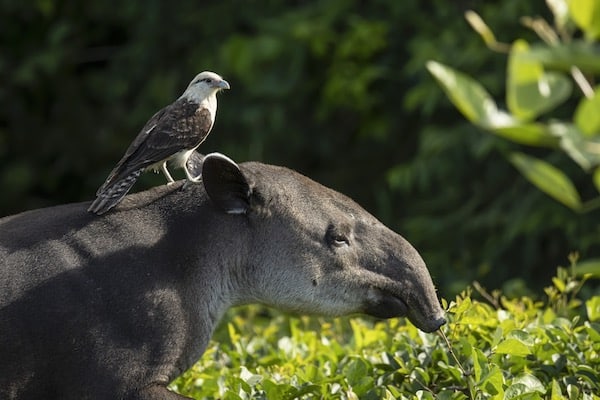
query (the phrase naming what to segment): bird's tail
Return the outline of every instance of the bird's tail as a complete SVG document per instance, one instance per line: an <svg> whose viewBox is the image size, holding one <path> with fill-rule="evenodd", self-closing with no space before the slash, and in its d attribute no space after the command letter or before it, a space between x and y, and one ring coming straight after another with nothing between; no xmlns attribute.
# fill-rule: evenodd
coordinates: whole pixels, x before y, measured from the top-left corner
<svg viewBox="0 0 600 400"><path fill-rule="evenodd" d="M99 215L103 214L118 204L136 182L143 170L140 169L106 187L102 187L97 194L97 198L92 203L88 209L88 211Z"/></svg>

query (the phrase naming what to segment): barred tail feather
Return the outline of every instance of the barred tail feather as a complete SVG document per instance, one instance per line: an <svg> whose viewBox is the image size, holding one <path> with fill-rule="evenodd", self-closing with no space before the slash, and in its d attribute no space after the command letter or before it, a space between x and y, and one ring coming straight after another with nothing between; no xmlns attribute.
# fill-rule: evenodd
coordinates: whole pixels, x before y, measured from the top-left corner
<svg viewBox="0 0 600 400"><path fill-rule="evenodd" d="M106 187L102 188L103 190L98 192L97 197L87 210L98 215L103 214L118 204L129 191L135 183L143 171L144 170L138 170Z"/></svg>

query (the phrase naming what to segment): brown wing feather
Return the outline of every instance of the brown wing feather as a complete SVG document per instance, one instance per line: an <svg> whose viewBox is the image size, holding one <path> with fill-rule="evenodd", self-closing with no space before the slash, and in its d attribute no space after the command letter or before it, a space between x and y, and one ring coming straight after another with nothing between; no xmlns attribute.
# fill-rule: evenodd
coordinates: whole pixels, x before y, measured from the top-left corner
<svg viewBox="0 0 600 400"><path fill-rule="evenodd" d="M184 99L179 99L155 114L147 123L129 147L126 152L97 193L98 196L121 179L128 176L133 172L147 168L151 165L166 159L180 151L196 147L206 138L212 126L212 119L209 111L204 108L198 108L198 104Z"/></svg>

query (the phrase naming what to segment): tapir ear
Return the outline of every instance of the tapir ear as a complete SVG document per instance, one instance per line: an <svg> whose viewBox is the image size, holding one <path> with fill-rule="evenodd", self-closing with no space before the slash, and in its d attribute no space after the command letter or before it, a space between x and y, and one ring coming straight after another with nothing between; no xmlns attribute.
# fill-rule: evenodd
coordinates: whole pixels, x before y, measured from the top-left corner
<svg viewBox="0 0 600 400"><path fill-rule="evenodd" d="M251 191L248 183L238 166L234 161L222 154L218 153L210 153L204 157L202 165L202 180L207 193L213 203L227 213L232 214L244 214L249 210L250 204L250 195Z"/></svg>

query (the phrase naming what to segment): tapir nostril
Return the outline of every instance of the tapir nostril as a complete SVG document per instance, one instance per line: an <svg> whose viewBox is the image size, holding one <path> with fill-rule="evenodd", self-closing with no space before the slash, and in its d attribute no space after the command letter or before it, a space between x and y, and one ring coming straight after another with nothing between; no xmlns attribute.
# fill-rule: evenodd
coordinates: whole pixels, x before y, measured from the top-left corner
<svg viewBox="0 0 600 400"><path fill-rule="evenodd" d="M440 317L435 321L435 325L437 326L436 330L440 328L447 323L446 319L444 317Z"/></svg>

